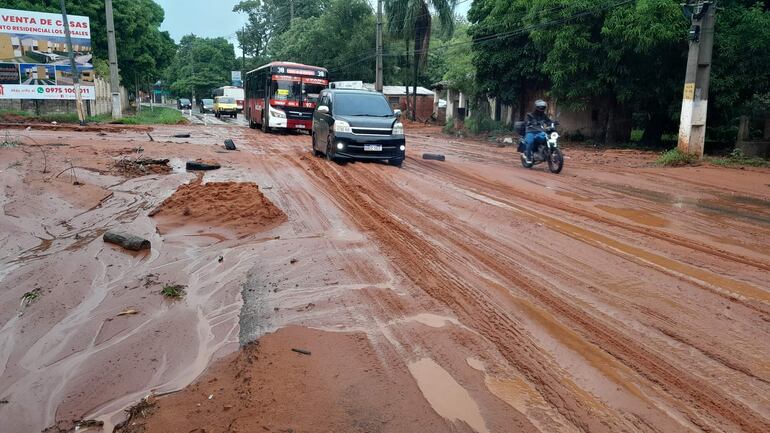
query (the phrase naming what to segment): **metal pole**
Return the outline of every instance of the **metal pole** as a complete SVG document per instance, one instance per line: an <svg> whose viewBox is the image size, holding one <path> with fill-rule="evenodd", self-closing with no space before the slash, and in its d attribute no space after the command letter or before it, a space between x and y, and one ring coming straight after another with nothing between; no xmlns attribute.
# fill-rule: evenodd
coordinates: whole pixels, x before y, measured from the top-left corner
<svg viewBox="0 0 770 433"><path fill-rule="evenodd" d="M66 42L68 50L68 54L71 68L74 86L76 101L76 109L78 116L80 125L85 125L85 117L83 109L82 96L80 92L80 88L79 77L73 51L68 18L66 10L65 0L60 1L62 17L64 25Z"/></svg>
<svg viewBox="0 0 770 433"><path fill-rule="evenodd" d="M383 93L383 53L382 16L383 0L378 0L377 13L376 36L376 47L377 51L376 64L376 70L375 91Z"/></svg>
<svg viewBox="0 0 770 433"><path fill-rule="evenodd" d="M105 0L106 21L108 41L108 53L110 73L110 82L112 101L112 119L120 119L122 116L122 111L120 93L119 86L120 88L118 69L117 55L116 51L115 32L113 13L112 0Z"/></svg>
<svg viewBox="0 0 770 433"><path fill-rule="evenodd" d="M716 1L711 0L701 1L689 3L693 9L690 47L688 55L687 68L684 87L678 144L678 149L684 153L695 154L702 159L704 151L708 102L714 33L716 5Z"/></svg>

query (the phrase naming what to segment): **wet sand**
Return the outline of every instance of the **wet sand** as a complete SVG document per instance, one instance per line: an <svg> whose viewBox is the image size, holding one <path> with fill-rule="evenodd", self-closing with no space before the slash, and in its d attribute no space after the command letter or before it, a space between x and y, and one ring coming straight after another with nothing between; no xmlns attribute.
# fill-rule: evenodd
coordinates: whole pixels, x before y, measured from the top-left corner
<svg viewBox="0 0 770 433"><path fill-rule="evenodd" d="M224 127L160 127L149 142L144 129L97 132L24 131L36 141L58 146L0 148L0 178L3 182L0 263L0 401L0 414L10 432L38 431L54 425L65 431L81 419L102 419L107 430L125 418L123 410L149 394L175 393L153 400L158 406L138 423L148 431L363 431L590 432L770 431L770 170L710 167L656 168L652 153L566 148L566 169L560 176L521 168L511 149L441 136L435 128L420 128L409 135L410 155L402 170L380 164L334 164L311 156L308 135L267 135L246 128ZM198 158L219 161L224 168L204 174L202 184L250 183L285 216L242 233L212 213L185 220L184 206L176 206L171 225L148 215L183 185L196 183L196 175L183 171L184 161ZM113 161L141 146L141 157L171 158L172 172L127 178L111 169ZM101 233L116 226L148 238L154 246L149 254L128 253L101 241ZM166 301L159 293L165 284L186 285L185 299ZM445 153L446 163L416 159L422 152ZM225 152L220 144L227 137L235 139L239 152ZM23 294L39 292L37 299L20 307ZM170 138L182 129L193 134L189 139ZM43 173L42 152L46 153L49 173ZM298 346L311 352L309 356L290 351ZM53 177L73 164L78 169ZM139 313L117 316L130 308Z"/></svg>

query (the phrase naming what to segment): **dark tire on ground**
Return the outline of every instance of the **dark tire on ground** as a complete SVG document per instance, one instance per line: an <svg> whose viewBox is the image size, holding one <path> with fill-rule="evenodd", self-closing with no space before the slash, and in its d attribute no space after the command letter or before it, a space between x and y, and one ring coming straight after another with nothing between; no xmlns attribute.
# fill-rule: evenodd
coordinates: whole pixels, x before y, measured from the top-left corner
<svg viewBox="0 0 770 433"><path fill-rule="evenodd" d="M531 169L534 165L534 163L527 163L524 154L521 154L520 157L522 165L525 168Z"/></svg>
<svg viewBox="0 0 770 433"><path fill-rule="evenodd" d="M422 157L423 159L428 160L445 161L445 156L440 154L436 154L424 153Z"/></svg>
<svg viewBox="0 0 770 433"><path fill-rule="evenodd" d="M204 170L203 171L209 170L213 170L221 168L221 164L211 164L195 161L188 161L186 164L186 170L190 171Z"/></svg>
<svg viewBox="0 0 770 433"><path fill-rule="evenodd" d="M551 173L558 174L562 171L563 167L563 155L559 148L553 150L549 156L548 163L549 169Z"/></svg>
<svg viewBox="0 0 770 433"><path fill-rule="evenodd" d="M327 144L326 149L325 156L328 161L335 161L335 159L332 153L332 148L331 139L329 136L327 139Z"/></svg>
<svg viewBox="0 0 770 433"><path fill-rule="evenodd" d="M316 138L314 133L311 133L311 142L313 155L317 157L320 157L322 154L323 153L318 150L317 151L316 142Z"/></svg>

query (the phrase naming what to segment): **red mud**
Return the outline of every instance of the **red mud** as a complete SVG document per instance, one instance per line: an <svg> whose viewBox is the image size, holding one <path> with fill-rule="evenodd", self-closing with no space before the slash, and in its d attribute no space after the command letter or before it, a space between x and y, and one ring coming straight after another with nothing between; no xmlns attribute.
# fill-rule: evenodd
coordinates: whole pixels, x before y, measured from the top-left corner
<svg viewBox="0 0 770 433"><path fill-rule="evenodd" d="M441 433L449 431L472 432L462 426L453 426L431 410L406 368L393 369L381 364L378 356L365 334L331 333L294 327L288 327L266 337L219 361L191 386L180 392L156 400L157 406L149 417L135 416L119 433L216 432L362 432L402 433L407 432ZM397 353L389 352L385 356L397 363ZM298 353L291 349L307 351L310 355Z"/></svg>
<svg viewBox="0 0 770 433"><path fill-rule="evenodd" d="M105 421L105 431L124 419L124 410L149 394L173 393L156 399L157 410L133 426L152 432L391 432L564 433L587 432L770 432L770 169L734 170L708 166L666 169L653 166L655 153L565 147L566 165L561 175L522 169L512 149L475 141L449 138L428 127L408 132L409 156L402 169L374 163L335 164L311 156L308 135L269 134L228 126L160 127L155 139L191 131L195 144L151 141L143 131L129 129L116 133L26 131L39 145L0 149L0 386L2 433L30 433L55 425L67 431L83 418ZM171 159L172 173L126 178L108 170L116 155L140 148L142 158ZM101 233L117 227L152 240L152 253L137 257L103 244ZM197 159L219 161L225 168L206 173L202 180L184 171L184 162ZM170 283L187 286L184 299L165 302L159 288ZM413 156L425 152L446 154L447 162L424 161ZM236 139L240 152L223 152L224 138ZM245 228L249 235L233 239L221 233ZM19 306L25 292L40 293L35 301ZM260 342L239 352L239 343ZM71 165L80 185L73 185Z"/></svg>
<svg viewBox="0 0 770 433"><path fill-rule="evenodd" d="M261 193L257 184L251 183L226 182L202 183L202 175L199 175L196 181L179 187L176 191L149 215L157 218L162 232L185 225L194 225L212 228L219 227L231 229L241 235L255 233L277 225L286 220L286 215Z"/></svg>

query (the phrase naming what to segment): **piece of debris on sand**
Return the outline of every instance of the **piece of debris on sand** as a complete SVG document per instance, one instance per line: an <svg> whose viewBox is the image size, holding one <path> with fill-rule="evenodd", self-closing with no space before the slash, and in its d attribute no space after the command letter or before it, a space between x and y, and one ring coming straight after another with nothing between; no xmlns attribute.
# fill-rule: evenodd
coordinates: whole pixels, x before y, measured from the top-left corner
<svg viewBox="0 0 770 433"><path fill-rule="evenodd" d="M214 161L205 161L200 159L195 161L188 161L186 164L186 169L189 171L202 171L215 170L221 168L220 164Z"/></svg>
<svg viewBox="0 0 770 433"><path fill-rule="evenodd" d="M104 233L103 238L104 242L112 243L133 251L147 250L151 249L151 244L149 240L128 233L116 231L108 231Z"/></svg>
<svg viewBox="0 0 770 433"><path fill-rule="evenodd" d="M115 161L111 164L112 171L118 174L129 177L136 177L154 174L166 174L171 172L171 167L168 165L169 161L168 159L152 159L146 158L136 159L123 157Z"/></svg>
<svg viewBox="0 0 770 433"><path fill-rule="evenodd" d="M125 421L116 425L113 432L120 433L141 433L145 431L145 420L156 410L157 406L154 396L151 395L144 398L137 404L125 410L127 417Z"/></svg>
<svg viewBox="0 0 770 433"><path fill-rule="evenodd" d="M151 212L150 216L157 218L161 232L178 227L192 225L230 229L241 235L254 233L271 228L285 221L286 215L261 193L258 185L251 183L225 182L217 183L203 183L200 175L196 181L179 187L178 190Z"/></svg>

